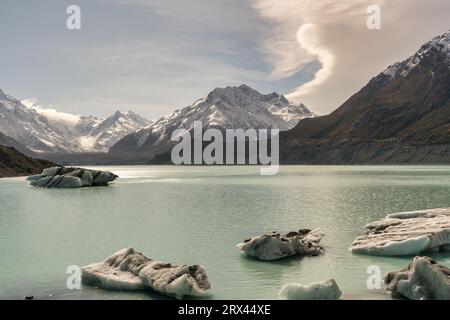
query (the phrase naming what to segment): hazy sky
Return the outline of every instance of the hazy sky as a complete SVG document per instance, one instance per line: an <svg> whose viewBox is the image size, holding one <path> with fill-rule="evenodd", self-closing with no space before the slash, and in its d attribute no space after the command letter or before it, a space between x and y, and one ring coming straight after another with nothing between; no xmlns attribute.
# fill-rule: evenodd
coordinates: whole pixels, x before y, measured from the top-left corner
<svg viewBox="0 0 450 320"><path fill-rule="evenodd" d="M325 114L334 109L390 64L408 57L429 39L450 29L450 1L444 0L195 0L44 0L35 1L14 0L0 0L0 88L19 99L35 99L39 105L70 113L103 116L110 115L115 109L136 111L151 120L190 104L216 87L245 83L264 93L276 91L287 95L290 99L303 102L314 111ZM67 30L66 25L66 7L76 3L81 9L81 30ZM382 30L369 30L366 26L367 6L377 4L381 7Z"/></svg>

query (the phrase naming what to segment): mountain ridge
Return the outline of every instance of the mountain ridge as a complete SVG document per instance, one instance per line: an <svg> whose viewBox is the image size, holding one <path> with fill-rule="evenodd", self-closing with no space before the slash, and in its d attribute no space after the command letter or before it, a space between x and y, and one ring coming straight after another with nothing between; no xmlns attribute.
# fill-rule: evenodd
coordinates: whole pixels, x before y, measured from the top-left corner
<svg viewBox="0 0 450 320"><path fill-rule="evenodd" d="M106 152L114 143L127 134L152 123L131 111L125 112L117 111L107 119L101 119L91 116L78 116L59 112L49 109L43 109L31 102L20 101L6 94L0 90L0 131L19 142L35 153L61 153L84 152Z"/></svg>
<svg viewBox="0 0 450 320"><path fill-rule="evenodd" d="M223 88L217 88L213 90L205 97L197 100L191 105L178 110L156 121L149 127L127 135L110 148L109 154L115 156L136 157L150 161L154 156L167 152L173 144L170 140L172 132L176 129L181 128L191 131L195 121L201 121L204 128L212 127L222 129L274 129L287 130L295 125L300 119L316 116L305 105L291 103L284 96L274 92L269 94L263 94L243 84L239 86L230 86Z"/></svg>
<svg viewBox="0 0 450 320"><path fill-rule="evenodd" d="M296 127L289 131L280 134L280 154L282 163L413 163L430 162L435 163L449 161L450 157L449 145L450 139L450 32L446 32L428 42L410 57L389 67L371 80L360 90L329 115L301 121Z"/></svg>

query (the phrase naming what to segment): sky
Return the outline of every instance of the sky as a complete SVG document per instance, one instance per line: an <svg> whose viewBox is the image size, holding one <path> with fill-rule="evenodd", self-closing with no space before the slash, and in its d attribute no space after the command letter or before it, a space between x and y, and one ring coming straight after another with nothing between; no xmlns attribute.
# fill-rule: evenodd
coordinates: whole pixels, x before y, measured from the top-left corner
<svg viewBox="0 0 450 320"><path fill-rule="evenodd" d="M0 89L21 100L31 101L41 108L76 114L105 117L117 110L132 110L149 119L156 119L178 109L191 104L217 87L246 84L263 93L279 92L295 102L303 102L312 110L320 114L329 114L371 79L391 64L405 59L431 38L450 30L450 1L446 0L223 0L43 0L36 1L15 0L0 0ZM66 27L67 7L74 4L81 8L81 30L70 30ZM367 20L370 16L366 9L372 5L378 5L381 11L381 29L369 30Z"/></svg>

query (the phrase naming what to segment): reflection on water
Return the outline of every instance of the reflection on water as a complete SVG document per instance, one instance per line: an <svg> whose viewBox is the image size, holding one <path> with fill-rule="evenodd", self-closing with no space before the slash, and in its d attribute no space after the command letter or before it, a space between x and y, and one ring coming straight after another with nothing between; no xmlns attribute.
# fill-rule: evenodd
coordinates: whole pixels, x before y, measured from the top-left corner
<svg viewBox="0 0 450 320"><path fill-rule="evenodd" d="M450 167L430 166L390 166L386 167L330 166L285 166L277 176L259 176L259 167L183 167L161 166L119 166L99 168L110 170L121 176L114 185L107 187L65 190L47 190L30 188L23 178L0 179L0 298L21 298L26 295L47 299L157 299L163 297L142 292L128 293L104 291L92 288L71 291L66 289L66 268L70 265L82 265L101 260L121 248L132 246L149 257L175 263L199 263L205 266L213 287L207 299L274 299L282 286L290 282L309 283L334 277L344 293L344 298L383 299L390 297L381 290L367 290L367 266L378 265L383 273L405 267L410 258L393 258L352 255L348 250L349 245L367 223L393 212L450 206ZM326 235L322 242L327 252L320 257L292 258L277 262L261 262L244 256L233 247L249 236L274 230L285 232L302 228L320 228ZM450 266L450 254L434 254L433 258Z"/></svg>

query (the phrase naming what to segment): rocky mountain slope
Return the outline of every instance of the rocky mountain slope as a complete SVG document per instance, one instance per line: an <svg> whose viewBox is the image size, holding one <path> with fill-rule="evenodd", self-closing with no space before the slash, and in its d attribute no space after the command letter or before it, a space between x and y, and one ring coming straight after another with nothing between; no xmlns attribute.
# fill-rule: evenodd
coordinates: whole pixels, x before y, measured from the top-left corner
<svg viewBox="0 0 450 320"><path fill-rule="evenodd" d="M0 132L0 146L12 147L21 153L32 157L37 155L29 149L24 146L14 139L5 135L4 134Z"/></svg>
<svg viewBox="0 0 450 320"><path fill-rule="evenodd" d="M245 85L237 87L216 88L206 97L197 101L193 104L158 120L149 127L128 135L116 143L109 151L109 155L130 158L151 160L155 155L162 154L170 150L173 144L170 140L172 132L179 127L190 131L193 127L195 121L201 121L204 128L212 127L222 129L274 129L287 130L295 126L302 119L316 116L302 104L294 104L290 102L283 96L276 93L263 94Z"/></svg>
<svg viewBox="0 0 450 320"><path fill-rule="evenodd" d="M292 130L280 134L281 161L285 163L444 163L450 161L450 31L442 35L436 37L421 47L414 55L402 62L394 64L374 78L370 82L335 111L326 116L303 120Z"/></svg>
<svg viewBox="0 0 450 320"><path fill-rule="evenodd" d="M43 160L34 159L24 155L16 150L15 148L6 146L0 145L0 178L7 177L19 176L36 174L42 172L43 169L55 166L55 164L49 161Z"/></svg>
<svg viewBox="0 0 450 320"><path fill-rule="evenodd" d="M33 105L26 105L20 101L0 91L0 132L14 139L34 152L39 153L65 153L88 152L106 152L116 142L126 135L151 124L151 122L130 111L123 113L118 111L106 119L99 119L95 117L78 116L54 112L49 112Z"/></svg>

